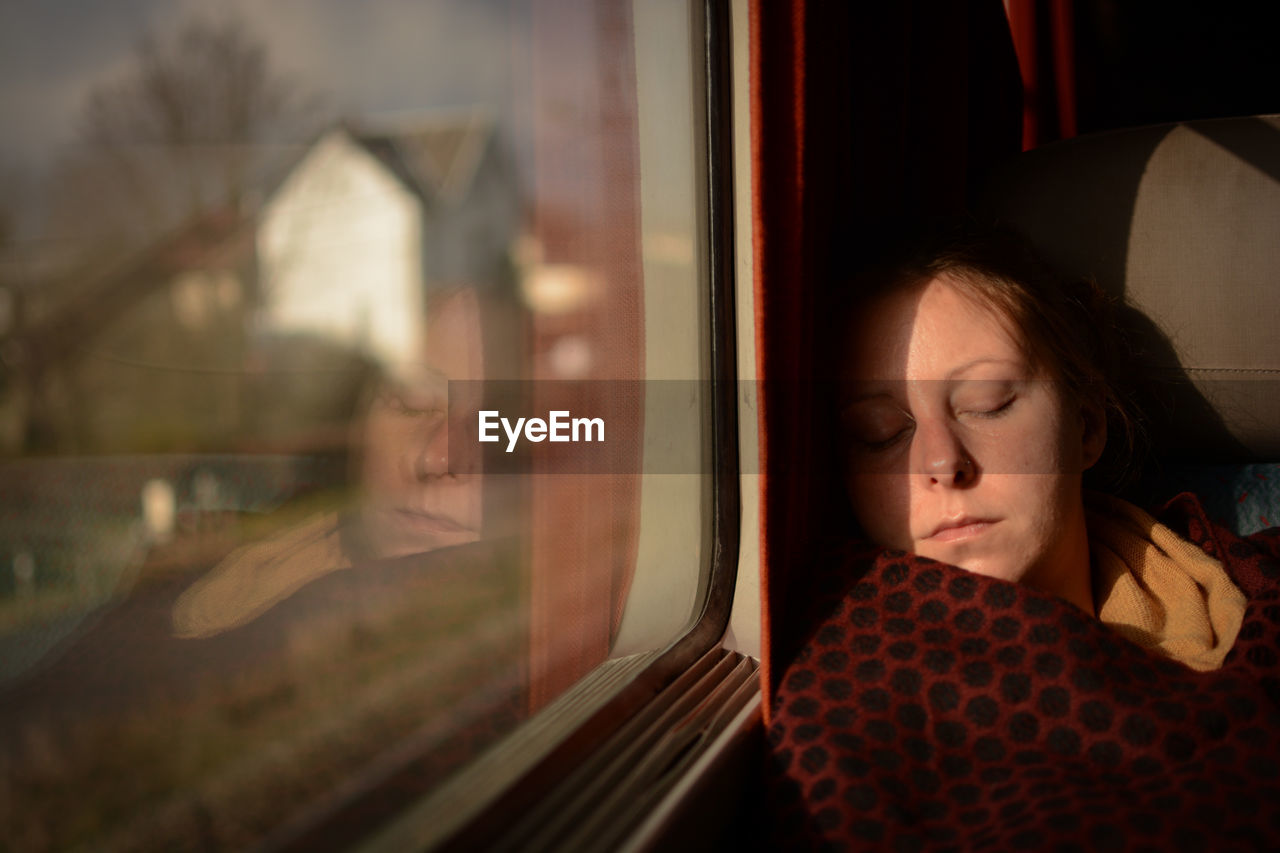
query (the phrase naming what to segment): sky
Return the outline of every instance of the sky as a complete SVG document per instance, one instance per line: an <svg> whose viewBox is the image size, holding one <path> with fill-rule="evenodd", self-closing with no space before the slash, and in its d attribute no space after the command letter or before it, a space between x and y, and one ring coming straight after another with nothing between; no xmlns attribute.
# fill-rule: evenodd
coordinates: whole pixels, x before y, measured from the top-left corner
<svg viewBox="0 0 1280 853"><path fill-rule="evenodd" d="M357 118L484 104L502 112L510 106L513 57L520 54L506 1L479 0L189 0L0 0L0 170L30 173L46 169L76 138L77 119L87 93L95 86L125 76L138 41L148 31L163 37L194 15L238 17L266 45L273 68L295 80L304 91L315 94L334 116Z"/></svg>

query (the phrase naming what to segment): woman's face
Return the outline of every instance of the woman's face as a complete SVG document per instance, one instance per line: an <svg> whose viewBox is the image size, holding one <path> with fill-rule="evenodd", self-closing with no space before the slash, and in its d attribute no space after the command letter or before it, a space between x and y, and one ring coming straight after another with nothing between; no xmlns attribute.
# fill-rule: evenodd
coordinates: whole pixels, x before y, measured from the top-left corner
<svg viewBox="0 0 1280 853"><path fill-rule="evenodd" d="M476 421L477 401L450 399L449 380L478 380L483 378L479 304L473 293L463 291L434 306L426 325L425 363L384 385L373 399L363 427L361 475L363 494L360 516L365 539L377 556L400 556L478 540L482 518L481 476L466 452L465 430ZM453 386L456 393L478 393L478 384L474 382ZM450 428L460 445L450 458Z"/></svg>
<svg viewBox="0 0 1280 853"><path fill-rule="evenodd" d="M1081 490L1081 472L1098 458L1105 436L1099 415L1071 402L1061 386L1031 364L993 309L979 304L944 275L876 302L854 325L840 413L841 433L847 448L847 483L855 514L872 541L956 565L976 573L1021 582L1071 598L1063 586L1077 584L1088 565Z"/></svg>

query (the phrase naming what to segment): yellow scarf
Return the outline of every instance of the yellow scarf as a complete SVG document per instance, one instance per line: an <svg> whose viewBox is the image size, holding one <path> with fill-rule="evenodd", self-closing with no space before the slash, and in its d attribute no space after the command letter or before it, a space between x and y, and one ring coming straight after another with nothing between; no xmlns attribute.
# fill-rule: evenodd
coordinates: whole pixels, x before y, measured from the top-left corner
<svg viewBox="0 0 1280 853"><path fill-rule="evenodd" d="M351 566L340 545L339 520L337 513L330 512L318 516L265 540L236 550L207 574L182 593L172 609L173 635L183 638L206 638L240 626L256 618L309 583L325 575Z"/></svg>
<svg viewBox="0 0 1280 853"><path fill-rule="evenodd" d="M1089 494L1086 510L1091 555L1094 605L1100 621L1139 646L1155 650L1197 671L1218 669L1237 638L1247 601L1220 563L1140 509L1122 500L1099 494Z"/></svg>

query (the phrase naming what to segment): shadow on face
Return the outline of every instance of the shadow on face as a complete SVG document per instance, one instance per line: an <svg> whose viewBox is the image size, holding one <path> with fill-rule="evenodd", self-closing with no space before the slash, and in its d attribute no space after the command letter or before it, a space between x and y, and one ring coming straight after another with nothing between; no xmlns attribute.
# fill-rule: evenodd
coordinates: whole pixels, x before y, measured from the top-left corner
<svg viewBox="0 0 1280 853"><path fill-rule="evenodd" d="M1029 583L1057 593L1070 576L1087 575L1088 562L1081 488L1082 471L1095 461L1106 438L1099 419L1073 400L1052 373L1031 362L1026 345L995 310L945 274L882 297L862 312L853 325L839 410L839 425L846 453L846 483L854 513L868 537L879 544L920 554L988 576Z"/></svg>

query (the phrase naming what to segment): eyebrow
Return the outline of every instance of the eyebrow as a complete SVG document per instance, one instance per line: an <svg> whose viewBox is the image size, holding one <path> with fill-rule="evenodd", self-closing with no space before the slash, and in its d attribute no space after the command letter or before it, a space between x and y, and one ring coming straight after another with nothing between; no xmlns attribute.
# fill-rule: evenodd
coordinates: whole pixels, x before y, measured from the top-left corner
<svg viewBox="0 0 1280 853"><path fill-rule="evenodd" d="M881 390L879 391L871 391L851 396L844 403L845 408L861 403L883 398L892 401L893 399L892 395L889 391Z"/></svg>
<svg viewBox="0 0 1280 853"><path fill-rule="evenodd" d="M976 367L988 364L1001 365L1021 369L1026 366L1024 362L1012 359L993 357L979 357L956 367L950 371L941 380L914 380L918 381L949 381L961 376ZM892 401L893 395L890 390L874 387L869 390L849 396L844 403L845 407L882 398ZM895 385L911 381L905 380L874 380L868 383L874 386L888 384Z"/></svg>
<svg viewBox="0 0 1280 853"><path fill-rule="evenodd" d="M980 357L950 370L944 379L949 380L953 379L980 365L989 364L1005 365L1017 368L1021 368L1025 366L1021 361L1003 358L987 357Z"/></svg>
<svg viewBox="0 0 1280 853"><path fill-rule="evenodd" d="M388 373L388 379L401 386L419 388L442 383L447 384L450 380L448 374L434 366L422 363L411 363L394 366Z"/></svg>

